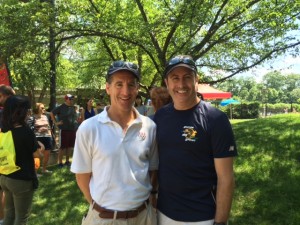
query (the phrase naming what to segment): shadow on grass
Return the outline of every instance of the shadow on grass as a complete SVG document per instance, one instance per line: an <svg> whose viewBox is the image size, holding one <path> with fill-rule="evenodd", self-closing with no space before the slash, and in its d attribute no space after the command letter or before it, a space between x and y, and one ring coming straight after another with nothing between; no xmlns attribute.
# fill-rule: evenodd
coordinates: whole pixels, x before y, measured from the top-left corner
<svg viewBox="0 0 300 225"><path fill-rule="evenodd" d="M300 165L299 161L300 157L300 115L288 115L276 116L264 119L260 119L233 124L233 127L237 142L239 153L235 163L236 185L237 186L232 210L231 225L247 224L268 225L299 224L300 214L300 196L299 192L300 182Z"/></svg>
<svg viewBox="0 0 300 225"><path fill-rule="evenodd" d="M76 183L75 176L73 173L71 173L67 167L60 169L54 166L51 168L53 170L53 174L49 175L43 175L40 179L40 186L34 197L34 202L31 216L29 221L29 225L70 225L81 224L81 221L84 214L88 209L88 205L78 187Z"/></svg>

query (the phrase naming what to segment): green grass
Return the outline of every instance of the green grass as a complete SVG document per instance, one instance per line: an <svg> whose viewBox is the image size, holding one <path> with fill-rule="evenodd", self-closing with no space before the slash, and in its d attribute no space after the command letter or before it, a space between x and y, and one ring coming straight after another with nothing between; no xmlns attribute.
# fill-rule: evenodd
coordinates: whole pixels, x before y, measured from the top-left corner
<svg viewBox="0 0 300 225"><path fill-rule="evenodd" d="M300 114L288 114L253 120L241 121L232 121L239 151L239 155L236 159L235 163L236 191L230 221L230 225L248 224L265 225L295 225L300 224L300 139Z"/></svg>
<svg viewBox="0 0 300 225"><path fill-rule="evenodd" d="M236 188L230 221L230 225L298 225L300 220L300 114L287 114L283 115L266 118L251 120L231 120L236 138L239 154L235 161ZM72 225L81 224L81 220L84 213L88 210L88 206L76 184L74 175L67 168L59 169L55 167L51 168L54 172L51 176L44 176L40 178L40 187L35 194L31 217L30 216L29 225Z"/></svg>
<svg viewBox="0 0 300 225"><path fill-rule="evenodd" d="M55 166L48 168L54 172L50 175L45 175L39 178L40 182L38 183L40 184L39 189L35 193L31 216L29 220L29 225L72 225L81 224L82 216L87 212L88 208L87 202L84 199L76 183L74 174L70 172L69 168L65 167L60 169Z"/></svg>

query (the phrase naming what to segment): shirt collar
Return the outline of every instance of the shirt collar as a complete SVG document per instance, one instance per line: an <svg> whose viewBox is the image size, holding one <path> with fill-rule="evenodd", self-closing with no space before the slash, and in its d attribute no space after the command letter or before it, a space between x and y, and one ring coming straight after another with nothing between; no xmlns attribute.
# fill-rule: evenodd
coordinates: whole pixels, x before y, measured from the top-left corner
<svg viewBox="0 0 300 225"><path fill-rule="evenodd" d="M107 111L109 108L109 106L105 106L104 110L100 113L98 117L98 121L102 123L107 123L112 122L112 121L108 115ZM133 107L133 109L136 115L136 117L132 124L137 124L142 123L142 117L140 113Z"/></svg>

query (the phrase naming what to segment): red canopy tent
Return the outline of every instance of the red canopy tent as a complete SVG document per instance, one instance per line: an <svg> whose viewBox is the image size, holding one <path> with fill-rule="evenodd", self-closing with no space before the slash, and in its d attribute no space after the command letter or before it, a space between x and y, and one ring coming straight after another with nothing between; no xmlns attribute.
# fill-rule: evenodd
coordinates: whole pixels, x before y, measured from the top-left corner
<svg viewBox="0 0 300 225"><path fill-rule="evenodd" d="M209 99L224 99L231 98L231 93L229 92L224 92L216 89L210 86L208 85L210 84L198 84L198 93L200 93L203 97L204 100Z"/></svg>
<svg viewBox="0 0 300 225"><path fill-rule="evenodd" d="M9 73L5 64L3 64L5 63L1 64L1 59L0 61L0 84L8 85L12 85L11 84L9 77Z"/></svg>

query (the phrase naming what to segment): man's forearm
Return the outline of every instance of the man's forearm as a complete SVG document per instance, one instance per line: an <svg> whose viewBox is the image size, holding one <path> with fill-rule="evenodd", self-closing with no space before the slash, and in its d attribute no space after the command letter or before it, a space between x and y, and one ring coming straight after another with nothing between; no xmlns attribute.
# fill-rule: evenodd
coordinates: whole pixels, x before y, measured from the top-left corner
<svg viewBox="0 0 300 225"><path fill-rule="evenodd" d="M235 183L234 181L234 177L233 176L231 177L225 178L218 180L217 190L216 201L216 208L215 221L218 222L226 222L228 221L231 208L232 201Z"/></svg>
<svg viewBox="0 0 300 225"><path fill-rule="evenodd" d="M84 173L86 174L76 174L76 180L79 187L85 198L89 203L90 205L92 202L92 197L90 193L89 182L90 184L91 175L93 174L89 173Z"/></svg>
<svg viewBox="0 0 300 225"><path fill-rule="evenodd" d="M150 199L150 202L154 208L156 208L157 202L157 191L158 187L157 174L157 170L153 171L149 171L151 184L152 186L152 190L150 194L149 201Z"/></svg>

